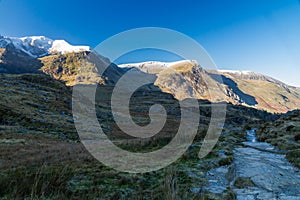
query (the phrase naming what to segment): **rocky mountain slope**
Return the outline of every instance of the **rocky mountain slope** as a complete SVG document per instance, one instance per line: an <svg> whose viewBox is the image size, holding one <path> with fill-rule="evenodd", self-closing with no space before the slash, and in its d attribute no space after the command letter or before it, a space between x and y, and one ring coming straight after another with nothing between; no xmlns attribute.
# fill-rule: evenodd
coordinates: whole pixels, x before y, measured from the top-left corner
<svg viewBox="0 0 300 200"><path fill-rule="evenodd" d="M77 83L80 84L88 84L92 83L107 84L111 85L116 83L121 76L125 72L116 65L112 63L106 58L94 52L86 51L81 52L75 52L63 54L57 54L43 57L38 59L43 65L40 69L40 71L51 76L52 77L64 81L67 85L71 86ZM100 76L98 72L104 67L108 66L105 72Z"/></svg>
<svg viewBox="0 0 300 200"><path fill-rule="evenodd" d="M33 36L35 37L16 38L0 37L0 73L45 73L56 79L64 81L67 85L96 83L105 84L115 84L120 77L130 69L135 69L137 72L149 74L156 76L155 85L159 87L162 91L172 94L176 99L195 98L215 102L219 102L223 101L237 105L242 105L272 112L284 113L288 111L300 108L300 89L295 87L289 86L281 82L270 77L252 72L209 70L203 69L200 64L194 61L186 60L168 63L153 61L141 63L125 64L118 66L112 63L108 59L89 50L88 46L73 46L62 40L52 40L42 36ZM102 76L98 74L107 64L109 66Z"/></svg>
<svg viewBox="0 0 300 200"><path fill-rule="evenodd" d="M141 63L126 64L118 65L121 67L127 69L137 69L143 72L153 74L157 76L155 84L160 87L163 91L173 94L177 99L182 99L191 97L201 99L206 99L213 102L224 101L235 104L247 106L272 112L277 112L282 113L299 108L300 108L300 95L299 88L289 86L277 80L267 76L253 72L210 70L203 69L197 62L188 60L178 61L179 62L166 63L153 61Z"/></svg>
<svg viewBox="0 0 300 200"><path fill-rule="evenodd" d="M89 51L89 46L73 46L69 44L63 40L54 40L47 38L43 36L37 36L18 38L10 37L6 37L0 36L0 73L37 73L39 69L43 66L42 62L38 58L54 54L59 55L72 52L76 52Z"/></svg>
<svg viewBox="0 0 300 200"><path fill-rule="evenodd" d="M287 85L273 78L260 74L252 72L226 71L220 71L216 73L220 73L223 77L223 83L229 86L233 91L236 90L235 94L236 93L244 93L248 95L248 98L244 98L244 104L254 106L255 108L268 110L269 111L284 113L290 110L298 109L300 105L299 103L300 95L299 88ZM237 91L238 88L241 92ZM251 98L252 95L255 99ZM244 96L238 95L242 97Z"/></svg>
<svg viewBox="0 0 300 200"><path fill-rule="evenodd" d="M25 73L45 73L49 75L53 78L62 80L68 85L74 85L76 81L81 84L98 83L102 84L106 83L110 84L113 83L124 73L122 69L111 63L108 59L89 50L89 46L73 46L62 40L52 40L43 36L37 36L18 38L4 37L0 36L0 73L20 74ZM103 66L109 65L107 70L101 77L97 74L100 69L96 69L99 66L103 67Z"/></svg>
<svg viewBox="0 0 300 200"><path fill-rule="evenodd" d="M23 52L32 57L40 57L51 54L56 53L64 53L75 52L88 51L90 50L89 46L75 46L71 45L65 41L63 40L53 40L48 38L44 36L35 36L18 38L14 37L8 37L0 36L0 48L5 48L9 45L14 47L14 48Z"/></svg>

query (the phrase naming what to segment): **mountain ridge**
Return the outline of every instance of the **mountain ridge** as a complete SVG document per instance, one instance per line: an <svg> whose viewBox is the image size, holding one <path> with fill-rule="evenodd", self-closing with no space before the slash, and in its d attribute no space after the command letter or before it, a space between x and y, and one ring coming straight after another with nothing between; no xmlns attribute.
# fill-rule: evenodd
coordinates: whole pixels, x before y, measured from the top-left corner
<svg viewBox="0 0 300 200"><path fill-rule="evenodd" d="M42 36L38 36L10 39L0 36L0 73L44 73L49 75L53 78L62 80L68 85L97 83L114 85L123 74L130 70L134 69L138 72L155 76L156 78L154 85L158 87L164 92L171 94L177 99L193 98L205 100L212 102L227 102L236 105L241 105L250 107L275 113L283 113L300 108L300 89L296 87L288 85L271 77L257 73L249 71L211 70L202 68L200 64L193 60L185 60L170 62L151 61L147 62L115 65L106 58L81 46L73 46L62 40L52 40ZM98 74L105 66L109 66L103 75Z"/></svg>
<svg viewBox="0 0 300 200"><path fill-rule="evenodd" d="M71 45L67 42L64 40L53 40L48 38L44 36L37 36L19 37L21 38L14 37L0 36L0 48L6 48L7 45L12 45L17 49L22 51L32 57L42 57L50 54L59 53L65 53L74 52L87 51L91 50L89 46L75 46Z"/></svg>
<svg viewBox="0 0 300 200"><path fill-rule="evenodd" d="M283 113L300 108L300 98L299 88L292 86L286 84L269 76L249 71L219 70L213 70L203 69L197 61L185 60L172 62L165 62L153 61L138 63L124 64L118 65L126 70L133 69L138 69L146 73L155 74L157 77L155 84L160 87L163 91L171 93L178 99L189 98L206 99L213 102L224 101L239 105L243 105L273 112L278 112ZM186 84L192 87L181 88L172 81L173 77L178 76L178 72L180 74L178 79L182 85ZM182 94L178 95L179 92L173 92L180 89L181 93ZM173 85L172 91L164 89L166 88L170 89ZM187 92L182 92L184 90ZM205 93L208 89L209 91Z"/></svg>

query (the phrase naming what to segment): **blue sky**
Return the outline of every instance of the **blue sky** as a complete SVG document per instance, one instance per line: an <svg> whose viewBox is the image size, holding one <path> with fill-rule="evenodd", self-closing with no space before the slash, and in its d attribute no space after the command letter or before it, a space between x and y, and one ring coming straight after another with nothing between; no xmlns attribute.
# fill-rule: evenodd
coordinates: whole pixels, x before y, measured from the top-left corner
<svg viewBox="0 0 300 200"><path fill-rule="evenodd" d="M29 0L25 1L17 0L0 0L0 34L8 36L18 36L43 35L55 39L64 39L73 44L89 45L93 47L113 35L129 29L141 27L162 27L176 30L185 34L196 40L206 49L220 69L249 70L266 74L292 85L300 86L300 4L298 0L209 0L184 0L162 1L164 0L141 1L102 0L96 1L78 0L66 1L56 0ZM176 60L177 58L160 51L147 51L145 52L134 52L120 58L119 62L132 62L150 60Z"/></svg>

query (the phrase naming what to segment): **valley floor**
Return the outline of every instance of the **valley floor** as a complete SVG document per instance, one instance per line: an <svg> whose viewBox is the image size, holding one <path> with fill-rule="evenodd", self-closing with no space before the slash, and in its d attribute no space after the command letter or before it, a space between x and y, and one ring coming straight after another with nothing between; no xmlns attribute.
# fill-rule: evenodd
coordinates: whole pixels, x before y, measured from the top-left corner
<svg viewBox="0 0 300 200"><path fill-rule="evenodd" d="M201 199L230 200L238 198L254 198L257 190L269 195L275 195L298 198L299 194L294 186L299 183L299 171L291 166L277 151L270 149L257 149L263 147L253 146L249 147L241 146L246 139L245 125L262 124L276 120L278 116L265 112L241 106L227 105L226 122L218 142L212 151L203 159L199 159L198 154L210 120L210 103L206 101L199 101L200 111L200 126L194 142L181 158L164 169L144 174L132 174L120 172L105 166L92 157L80 142L74 124L72 113L71 88L67 87L62 83L44 75L8 75L2 74L0 82L0 199L171 199ZM143 151L148 152L161 148L167 144L177 131L180 117L178 110L178 102L170 95L157 90L153 91L137 92L132 101L131 109L133 118L137 123L144 125L149 122L148 110L155 100L166 107L170 115L162 134L149 140L137 141L120 132L114 123L109 105L112 87L99 85L97 98L101 100L96 106L98 121L108 136L122 148L134 152ZM287 146L293 140L293 149L298 148L297 131L298 124L294 124L294 128L289 128L291 133L289 137L284 136ZM297 166L297 156L291 156ZM266 132L263 137L270 139ZM251 172L260 172L257 176ZM276 140L276 144L282 144ZM268 172L268 178L264 179Z"/></svg>

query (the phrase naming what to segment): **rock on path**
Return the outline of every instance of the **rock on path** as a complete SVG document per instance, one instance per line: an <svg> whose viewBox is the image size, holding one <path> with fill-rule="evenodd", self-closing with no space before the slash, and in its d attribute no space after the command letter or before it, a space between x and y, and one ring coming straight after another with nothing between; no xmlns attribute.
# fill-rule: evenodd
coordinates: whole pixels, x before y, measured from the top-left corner
<svg viewBox="0 0 300 200"><path fill-rule="evenodd" d="M213 193L219 194L225 191L227 186L230 186L236 194L237 200L300 200L300 170L292 165L278 149L267 143L261 142L257 142L256 137L255 130L247 131L247 138L249 142L244 142L243 146L234 148L234 162L229 166L224 166L210 170L205 177L208 179L209 184L205 189ZM253 182L248 186L244 186L237 188L234 183L239 178L245 178L239 180L250 180Z"/></svg>
<svg viewBox="0 0 300 200"><path fill-rule="evenodd" d="M247 188L241 189L234 188L238 200L251 199L264 199L268 200L273 199L295 199L300 200L300 174L299 170L287 161L284 155L281 154L268 152L269 151L277 151L274 147L269 144L265 143L254 143L246 142L248 143L243 143L249 147L241 148L236 148L234 154L234 158L235 174L236 178L239 177L249 177L256 186Z"/></svg>

